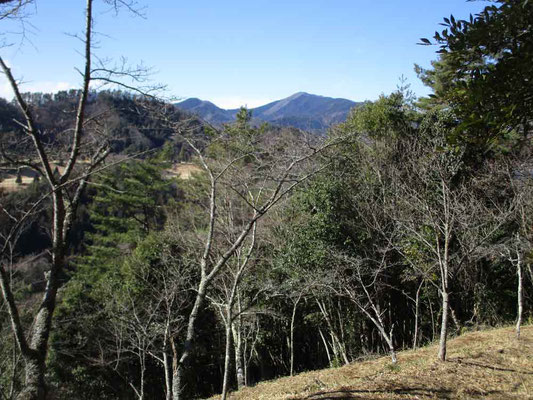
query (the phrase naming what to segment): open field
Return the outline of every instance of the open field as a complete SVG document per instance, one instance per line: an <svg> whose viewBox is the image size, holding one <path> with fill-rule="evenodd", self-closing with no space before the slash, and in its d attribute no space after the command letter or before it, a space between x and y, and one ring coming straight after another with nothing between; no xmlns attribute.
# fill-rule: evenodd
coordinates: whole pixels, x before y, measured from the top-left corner
<svg viewBox="0 0 533 400"><path fill-rule="evenodd" d="M315 400L352 399L533 399L533 326L523 327L521 340L517 341L513 327L468 333L450 341L448 349L448 360L445 364L436 360L437 346L433 345L413 351L403 351L398 354L399 364L393 367L388 356L374 360L354 363L347 366L304 373L294 376L261 383L256 386L233 393L229 398L234 400Z"/></svg>
<svg viewBox="0 0 533 400"><path fill-rule="evenodd" d="M202 169L196 165L191 163L175 163L172 167L165 171L165 175L169 178L179 177L182 179L190 179L193 174L202 172ZM8 174L0 183L0 190L3 190L7 192L11 192L25 189L26 188L33 183L33 176L21 175L22 181L21 183L16 183L16 174ZM60 173L62 173L65 167L53 164L53 168L57 167Z"/></svg>
<svg viewBox="0 0 533 400"><path fill-rule="evenodd" d="M7 178L6 178L1 182L0 183L0 189L2 189L6 191L7 192L11 192L27 188L33 181L33 178L24 176L22 178L22 182L20 183L16 183L16 178L15 176L11 176Z"/></svg>
<svg viewBox="0 0 533 400"><path fill-rule="evenodd" d="M16 172L8 173L3 176L3 179L0 183L0 190L3 190L7 192L11 192L25 189L26 188L33 183L36 173L28 168L21 168L21 183L16 183ZM60 174L63 173L65 167L54 162L51 164L52 170L57 169ZM81 164L84 161L80 161Z"/></svg>
<svg viewBox="0 0 533 400"><path fill-rule="evenodd" d="M195 164L189 163L176 163L169 169L165 171L168 177L178 177L178 176L182 179L190 179L193 173L200 173L203 171L200 167Z"/></svg>

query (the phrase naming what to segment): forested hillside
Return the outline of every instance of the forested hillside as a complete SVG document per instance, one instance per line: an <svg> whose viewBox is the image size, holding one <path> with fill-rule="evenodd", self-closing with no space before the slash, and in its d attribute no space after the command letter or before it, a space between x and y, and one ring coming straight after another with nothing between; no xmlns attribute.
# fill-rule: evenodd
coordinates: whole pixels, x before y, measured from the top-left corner
<svg viewBox="0 0 533 400"><path fill-rule="evenodd" d="M533 3L525 0L497 0L469 20L444 19L444 29L420 43L440 49L431 68L415 67L433 95L417 99L406 85L352 109L344 122L333 125L324 136L296 128L254 124L254 114L242 107L233 121L213 127L178 109L143 83L142 69L104 66L95 57L93 0L87 0L81 89L54 93L23 93L14 71L0 55L0 67L15 97L0 104L0 399L156 399L231 398L229 392L243 390L234 398L248 398L246 386L307 371L338 367L386 355L387 360L364 361L374 375L360 382L358 372L351 382L339 371L339 382L357 398L399 393L412 383L420 363L448 375L436 397L484 398L486 388L495 399L531 395L531 327L520 329L533 320L533 68ZM468 391L450 388L454 379L466 379L466 362L479 364L478 353L492 375L475 372L472 379L494 379ZM326 372L328 383L316 380L293 394L297 398L335 387L333 369ZM0 15L14 19L25 2L0 2ZM516 367L526 378L520 388L499 373ZM448 344L448 340L468 332L507 325L505 333L473 333ZM113 11L131 10L133 2L110 2ZM94 89L100 82L112 83L113 90ZM283 398L268 391L253 398ZM375 391L369 393L367 384L377 376ZM433 344L419 352L402 352ZM379 371L396 376L387 381Z"/></svg>

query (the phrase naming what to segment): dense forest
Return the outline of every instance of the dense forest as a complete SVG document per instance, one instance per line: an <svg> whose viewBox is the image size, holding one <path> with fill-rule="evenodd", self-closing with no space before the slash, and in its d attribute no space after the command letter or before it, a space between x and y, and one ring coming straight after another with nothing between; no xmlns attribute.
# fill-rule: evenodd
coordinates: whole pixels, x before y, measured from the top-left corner
<svg viewBox="0 0 533 400"><path fill-rule="evenodd" d="M437 46L439 55L429 70L416 66L420 78L434 93L426 98L415 98L403 80L395 92L353 108L346 121L331 128L325 137L293 128L252 124L252 113L242 107L235 122L215 128L124 79L141 80L142 70L105 68L92 59L92 0L87 1L82 88L53 94L22 92L13 72L0 57L0 66L15 95L12 101L0 100L0 399L189 399L227 393L265 380L306 371L342 365L386 353L392 365L398 363L396 351L439 343L438 360L447 362L447 339L470 330L513 324L520 341L520 327L533 319L533 157L531 144L533 123L533 3L526 0L497 0L469 19L444 18L444 29L419 44ZM25 2L0 1L2 18L15 18ZM93 90L92 82L114 83L114 90ZM129 2L108 2L118 9Z"/></svg>

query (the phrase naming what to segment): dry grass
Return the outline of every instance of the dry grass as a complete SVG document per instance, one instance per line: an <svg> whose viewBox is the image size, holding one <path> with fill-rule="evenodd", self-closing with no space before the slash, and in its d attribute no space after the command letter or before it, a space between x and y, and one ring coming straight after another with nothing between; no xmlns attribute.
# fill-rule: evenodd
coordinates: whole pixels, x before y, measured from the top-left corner
<svg viewBox="0 0 533 400"><path fill-rule="evenodd" d="M0 189L6 192L13 192L25 189L29 187L33 183L34 179L33 176L22 174L21 178L22 182L20 183L16 183L16 173L5 175L4 179L0 183ZM52 162L51 165L52 170L58 169L58 171L60 174L64 172L65 167L61 166L54 162ZM80 160L79 163L88 163L84 160Z"/></svg>
<svg viewBox="0 0 533 400"><path fill-rule="evenodd" d="M10 177L6 178L0 182L0 189L2 189L7 192L12 192L24 189L26 188L33 183L33 178L31 177L24 177L26 176L21 177L22 181L21 183L16 183L16 179L15 175Z"/></svg>
<svg viewBox="0 0 533 400"><path fill-rule="evenodd" d="M198 166L194 164L190 163L178 163L173 165L170 169L166 170L167 177L174 177L178 176L182 179L190 179L193 173L201 173L203 170Z"/></svg>
<svg viewBox="0 0 533 400"><path fill-rule="evenodd" d="M165 171L165 175L170 178L179 177L182 179L190 179L193 174L202 172L203 170L197 165L190 163L177 163L167 170ZM9 174L0 183L0 190L7 192L12 192L22 190L28 188L33 182L33 177L22 175L22 183L16 183L16 174ZM61 174L64 170L64 166L60 166L56 164L52 164L53 169L57 168ZM86 163L89 161L82 160L78 163Z"/></svg>
<svg viewBox="0 0 533 400"><path fill-rule="evenodd" d="M347 366L311 372L261 383L256 386L233 393L229 398L233 400L318 400L341 399L533 399L533 326L525 326L522 331L522 338L517 342L513 328L507 328L469 333L450 341L448 347L448 360L445 364L436 360L437 346L433 345L414 351L403 351L398 354L399 364L393 367L388 356L374 360L355 363Z"/></svg>

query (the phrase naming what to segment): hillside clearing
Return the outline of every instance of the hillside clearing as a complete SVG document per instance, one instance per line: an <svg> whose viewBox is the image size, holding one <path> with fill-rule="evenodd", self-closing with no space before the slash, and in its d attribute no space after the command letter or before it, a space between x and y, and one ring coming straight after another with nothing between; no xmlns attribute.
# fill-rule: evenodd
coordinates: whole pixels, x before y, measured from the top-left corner
<svg viewBox="0 0 533 400"><path fill-rule="evenodd" d="M193 174L197 174L203 171L200 167L192 163L176 163L170 168L165 171L167 177L170 178L178 177L182 179L186 180L191 178Z"/></svg>
<svg viewBox="0 0 533 400"><path fill-rule="evenodd" d="M303 373L293 377L287 377L263 383L231 394L229 398L233 400L319 400L342 399L524 399L533 399L533 326L523 327L521 341L516 341L514 328L506 328L468 333L450 341L448 351L448 360L445 364L436 360L437 346L433 345L414 351L403 351L398 354L399 364L393 367L388 356L374 360L354 363L347 366Z"/></svg>

